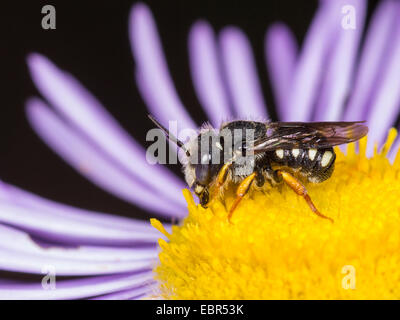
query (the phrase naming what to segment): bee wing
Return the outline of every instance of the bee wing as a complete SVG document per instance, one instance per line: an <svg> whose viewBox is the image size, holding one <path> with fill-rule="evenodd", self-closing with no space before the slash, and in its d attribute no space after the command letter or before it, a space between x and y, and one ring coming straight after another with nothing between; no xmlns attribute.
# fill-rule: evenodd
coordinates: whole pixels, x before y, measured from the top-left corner
<svg viewBox="0 0 400 320"><path fill-rule="evenodd" d="M368 133L368 127L364 125L364 121L358 121L356 122L273 122L266 124L267 128L267 135L254 141L253 145L248 148L256 153L278 149L303 148L324 148L347 143L353 142L360 139Z"/></svg>

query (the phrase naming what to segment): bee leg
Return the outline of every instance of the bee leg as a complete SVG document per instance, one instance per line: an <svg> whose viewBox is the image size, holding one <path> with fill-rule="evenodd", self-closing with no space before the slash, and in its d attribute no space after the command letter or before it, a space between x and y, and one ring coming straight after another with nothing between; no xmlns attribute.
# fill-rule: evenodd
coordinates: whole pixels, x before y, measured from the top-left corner
<svg viewBox="0 0 400 320"><path fill-rule="evenodd" d="M227 162L227 163L223 165L223 166L218 173L216 180L216 183L214 191L212 196L211 199L212 200L216 199L218 197L223 186L226 181L228 174L229 170L231 167L233 163L231 162Z"/></svg>
<svg viewBox="0 0 400 320"><path fill-rule="evenodd" d="M280 182L282 182L282 177L279 176L277 172L277 170L273 170L271 167L270 163L265 163L258 171L258 175L264 176L265 175L267 179L266 179L272 187L277 186L275 185L280 185Z"/></svg>
<svg viewBox="0 0 400 320"><path fill-rule="evenodd" d="M330 220L332 223L334 222L332 218L326 216L319 212L317 208L316 208L307 192L307 190L303 184L297 179L289 173L285 171L281 170L277 170L277 175L281 177L290 188L298 194L298 195L303 197L309 206L312 211L317 215L322 218Z"/></svg>
<svg viewBox="0 0 400 320"><path fill-rule="evenodd" d="M257 168L255 169L256 175L255 180L256 186L261 188L265 183L265 178L263 174L262 175L262 170L261 168Z"/></svg>
<svg viewBox="0 0 400 320"><path fill-rule="evenodd" d="M242 199L247 193L249 190L252 183L256 176L256 172L254 172L248 176L241 182L236 191L236 198L234 202L229 211L228 217L228 221L231 222L231 218L233 214L233 213Z"/></svg>

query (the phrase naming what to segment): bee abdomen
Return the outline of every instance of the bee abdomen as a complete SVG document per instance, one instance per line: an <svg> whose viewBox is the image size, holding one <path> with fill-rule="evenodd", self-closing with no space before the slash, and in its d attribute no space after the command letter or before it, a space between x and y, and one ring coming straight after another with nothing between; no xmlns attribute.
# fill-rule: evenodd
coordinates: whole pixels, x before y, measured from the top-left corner
<svg viewBox="0 0 400 320"><path fill-rule="evenodd" d="M273 162L279 165L291 168L299 172L303 176L307 178L310 182L317 183L321 182L329 178L332 174L334 168L334 164L336 156L334 152L333 148L315 149L279 149L275 150L271 156Z"/></svg>
<svg viewBox="0 0 400 320"><path fill-rule="evenodd" d="M305 167L304 173L305 172L309 181L313 183L319 183L324 181L329 178L332 174L334 169L334 164L336 157L335 152L334 154L333 148L328 148L326 149L318 149L314 160L314 164L310 163L309 167Z"/></svg>

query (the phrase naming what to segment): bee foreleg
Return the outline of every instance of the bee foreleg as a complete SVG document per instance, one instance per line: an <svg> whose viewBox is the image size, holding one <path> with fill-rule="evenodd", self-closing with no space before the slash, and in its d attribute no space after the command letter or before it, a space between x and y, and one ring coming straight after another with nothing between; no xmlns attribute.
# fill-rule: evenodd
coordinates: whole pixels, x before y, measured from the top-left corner
<svg viewBox="0 0 400 320"><path fill-rule="evenodd" d="M252 183L256 176L256 172L254 172L248 176L241 182L236 191L236 198L229 211L228 217L228 221L231 222L231 218L233 214L233 213L242 199L247 193L249 190Z"/></svg>
<svg viewBox="0 0 400 320"><path fill-rule="evenodd" d="M316 208L307 192L307 190L303 184L297 179L289 173L285 171L281 170L276 170L277 175L281 177L290 188L298 194L298 195L303 197L306 201L312 211L317 215L322 218L328 219L333 223L333 219L324 215L317 210L319 209Z"/></svg>
<svg viewBox="0 0 400 320"><path fill-rule="evenodd" d="M212 197L210 198L213 200L217 198L221 193L221 191L223 188L225 182L226 182L229 171L233 163L234 162L228 162L223 165L223 166L219 171L217 176L215 186Z"/></svg>

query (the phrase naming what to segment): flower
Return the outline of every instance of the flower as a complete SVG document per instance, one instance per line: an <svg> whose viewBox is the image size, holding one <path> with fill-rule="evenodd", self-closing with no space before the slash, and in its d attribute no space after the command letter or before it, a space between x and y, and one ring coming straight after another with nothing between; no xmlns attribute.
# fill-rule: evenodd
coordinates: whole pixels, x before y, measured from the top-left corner
<svg viewBox="0 0 400 320"><path fill-rule="evenodd" d="M336 171L332 177L319 185L309 186L309 193L323 213L335 220L334 224L313 214L304 201L286 186L281 192L276 188L268 188L266 192L256 191L242 201L234 215L233 226L227 219L227 211L234 199L232 188L224 199L226 203L219 201L206 209L195 204L189 190L183 190L188 203L189 213L180 226L173 226L171 234L166 233L156 221L152 221L154 226L168 236L168 241L160 239L159 265L155 270L159 281L160 297L168 299L357 299L398 299L400 295L400 232L400 152L392 166L386 156L397 132L393 129L382 152L369 159L365 157L366 137L360 141L360 152L355 154L355 144L350 145L346 156L338 147Z"/></svg>
<svg viewBox="0 0 400 320"><path fill-rule="evenodd" d="M157 241L160 235L147 222L76 208L45 199L1 181L0 188L0 268L7 272L0 275L0 299L139 298L153 293L157 284L153 279L152 268L157 264ZM317 12L300 52L289 29L282 24L272 25L266 36L266 59L278 107L277 110L281 120L355 120L366 119L370 128L370 140L381 142L399 112L400 88L398 75L400 71L399 3L395 1L382 1L373 16L362 49L358 51L364 20L366 2L361 0L347 1L323 1ZM114 195L146 210L153 216L182 219L186 214L186 204L180 193L185 184L163 166L150 166L145 160L145 150L125 132L99 102L71 75L61 70L41 54L33 53L28 58L28 65L34 82L43 98L31 98L26 105L27 116L34 130L53 151L90 181ZM247 116L268 117L267 109L263 99L249 42L243 32L235 27L224 27L217 37L208 22L201 21L194 24L189 35L189 57L195 90L212 124L218 125L221 118ZM174 89L151 12L146 5L139 3L132 7L129 27L132 50L137 66L135 72L136 82L149 110L164 124L169 120L177 120L181 128L196 127ZM341 9L342 4L353 5L357 13L357 25L354 31L340 28ZM57 277L56 290L47 290L42 277L53 268ZM28 274L33 275L29 282L13 275ZM346 109L342 107L352 89ZM396 152L392 151L388 156L392 161ZM399 138L392 150L398 150Z"/></svg>

